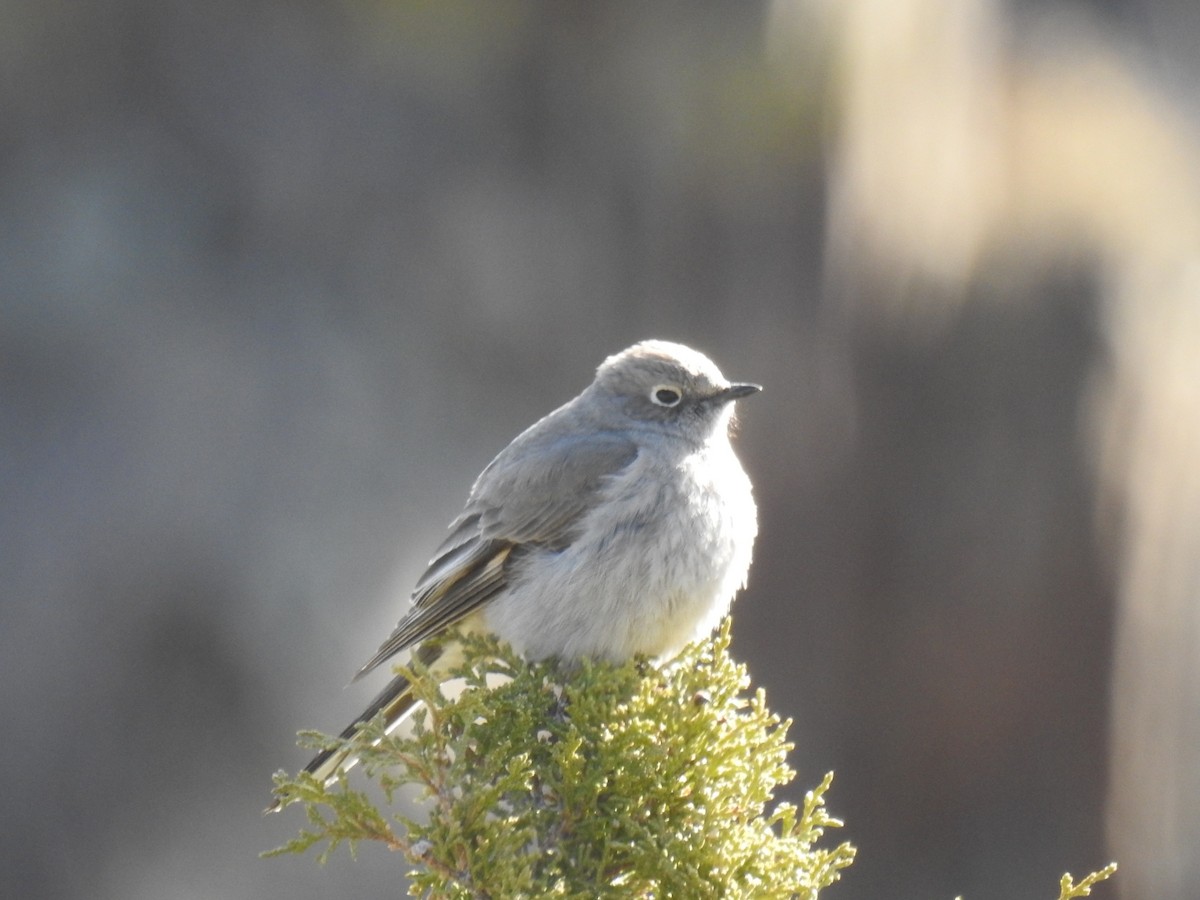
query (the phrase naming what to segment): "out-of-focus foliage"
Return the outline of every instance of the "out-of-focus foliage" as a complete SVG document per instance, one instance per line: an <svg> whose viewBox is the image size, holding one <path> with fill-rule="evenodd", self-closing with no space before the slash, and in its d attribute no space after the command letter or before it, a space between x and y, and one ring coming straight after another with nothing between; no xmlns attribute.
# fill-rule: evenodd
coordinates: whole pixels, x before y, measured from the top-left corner
<svg viewBox="0 0 1200 900"><path fill-rule="evenodd" d="M1063 875L1060 884L1060 891L1059 900L1074 900L1081 897L1090 896L1092 887L1101 882L1106 880L1116 873L1118 867L1116 863L1110 863L1107 867L1090 874L1077 883L1068 873Z"/></svg>

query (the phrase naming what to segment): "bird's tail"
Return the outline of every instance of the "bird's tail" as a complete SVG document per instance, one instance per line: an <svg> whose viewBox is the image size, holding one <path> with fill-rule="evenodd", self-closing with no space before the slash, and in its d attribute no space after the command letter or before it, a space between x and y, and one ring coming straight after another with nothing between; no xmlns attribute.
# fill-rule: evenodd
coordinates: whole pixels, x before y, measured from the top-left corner
<svg viewBox="0 0 1200 900"><path fill-rule="evenodd" d="M357 718L340 733L339 737L343 743L336 748L324 750L315 756L305 767L303 771L312 775L328 786L340 772L348 770L359 760L345 742L354 737L363 725L382 713L386 733L391 733L407 716L419 701L413 696L410 681L404 675L396 675ZM431 647L425 645L417 653L425 665L432 666L436 663L446 661L446 654L436 651L430 654ZM278 798L263 812L268 813L279 812L284 802Z"/></svg>
<svg viewBox="0 0 1200 900"><path fill-rule="evenodd" d="M382 713L386 733L389 733L403 721L416 703L408 679L401 675L396 675L359 716L339 734L339 738L344 742L354 737L363 725ZM357 764L357 757L344 745L338 748L325 750L317 755L305 766L304 771L327 784L331 782L340 770L347 770Z"/></svg>

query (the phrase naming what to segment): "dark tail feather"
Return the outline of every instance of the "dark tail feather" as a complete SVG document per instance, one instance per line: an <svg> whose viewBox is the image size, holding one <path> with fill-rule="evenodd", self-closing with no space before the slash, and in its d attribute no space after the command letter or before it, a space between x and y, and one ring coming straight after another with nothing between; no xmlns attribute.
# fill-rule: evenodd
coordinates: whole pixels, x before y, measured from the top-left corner
<svg viewBox="0 0 1200 900"><path fill-rule="evenodd" d="M365 723L369 722L382 712L384 716L385 729L389 732L400 723L415 704L407 678L398 675L390 682L361 714L339 734L339 738L347 740L353 737ZM327 783L331 782L339 770L349 769L358 761L346 748L323 750L305 766L304 771Z"/></svg>
<svg viewBox="0 0 1200 900"><path fill-rule="evenodd" d="M407 715L416 704L408 679L398 674L375 698L367 708L338 736L344 740L351 738L358 732L363 724L372 720L382 712L386 730L389 734ZM357 757L344 746L335 749L325 750L317 755L305 766L304 771L323 781L327 785L331 783L340 771L349 770L357 761ZM282 801L277 799L264 811L268 813L279 811L282 807ZM436 660L440 654L435 655L426 653L423 662L429 664Z"/></svg>

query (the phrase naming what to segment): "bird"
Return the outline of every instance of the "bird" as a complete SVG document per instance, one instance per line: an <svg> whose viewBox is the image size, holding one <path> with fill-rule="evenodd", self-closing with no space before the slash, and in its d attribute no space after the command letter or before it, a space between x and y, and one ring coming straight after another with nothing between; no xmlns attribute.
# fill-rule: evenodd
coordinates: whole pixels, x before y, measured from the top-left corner
<svg viewBox="0 0 1200 900"><path fill-rule="evenodd" d="M415 586L407 613L354 677L355 682L405 650L435 673L448 671L461 658L453 642L437 640L451 629L496 635L528 660L593 658L621 662L638 655L662 659L713 630L745 584L758 528L751 484L731 445L734 404L762 390L759 384L728 381L706 355L679 343L647 339L603 360L592 382L579 394L520 433L476 478L463 510ZM380 713L388 733L416 706L408 679L398 673L340 736L347 741ZM316 755L303 770L328 785L355 762L353 751L344 743ZM283 807L279 799L266 812Z"/></svg>

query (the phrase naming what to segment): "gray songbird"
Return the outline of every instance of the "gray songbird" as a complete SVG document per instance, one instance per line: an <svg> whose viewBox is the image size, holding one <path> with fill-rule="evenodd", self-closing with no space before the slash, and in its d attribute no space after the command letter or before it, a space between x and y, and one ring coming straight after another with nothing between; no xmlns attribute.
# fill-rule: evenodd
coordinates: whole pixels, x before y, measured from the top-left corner
<svg viewBox="0 0 1200 900"><path fill-rule="evenodd" d="M522 432L478 475L462 513L414 589L411 608L355 680L405 649L436 670L452 667L458 654L452 647L422 644L452 627L496 634L529 659L590 657L621 661L634 655L663 656L712 631L745 581L758 525L750 483L728 439L734 402L762 390L757 384L730 383L705 355L676 343L647 340L605 360L584 392ZM407 681L398 675L341 735L348 738L382 711L389 732L415 705ZM346 751L325 751L314 758L304 770L326 781L355 762Z"/></svg>

